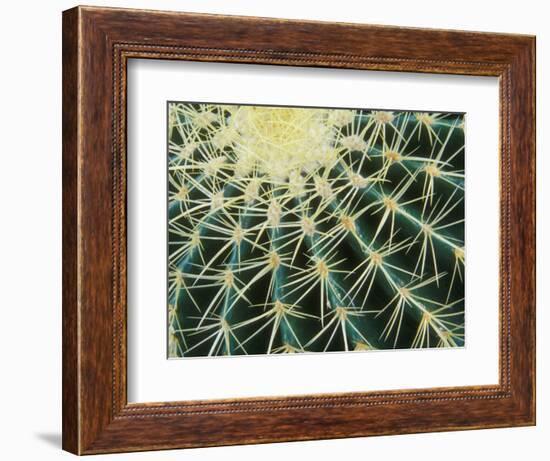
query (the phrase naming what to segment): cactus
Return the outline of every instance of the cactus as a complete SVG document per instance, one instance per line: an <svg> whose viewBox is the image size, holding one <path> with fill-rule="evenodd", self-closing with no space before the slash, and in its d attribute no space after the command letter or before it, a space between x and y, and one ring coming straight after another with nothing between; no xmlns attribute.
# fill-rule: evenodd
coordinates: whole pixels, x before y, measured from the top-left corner
<svg viewBox="0 0 550 461"><path fill-rule="evenodd" d="M458 347L464 346L464 114L450 113L229 105L172 102L168 103L168 356L175 357L349 351L403 348Z"/></svg>

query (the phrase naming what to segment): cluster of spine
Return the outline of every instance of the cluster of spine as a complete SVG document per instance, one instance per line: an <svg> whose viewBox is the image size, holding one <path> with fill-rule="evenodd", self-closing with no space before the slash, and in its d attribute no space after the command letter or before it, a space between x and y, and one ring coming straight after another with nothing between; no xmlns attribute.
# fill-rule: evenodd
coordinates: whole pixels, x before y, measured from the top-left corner
<svg viewBox="0 0 550 461"><path fill-rule="evenodd" d="M169 103L168 108L168 300L168 356L179 357L364 350L403 348L454 347L464 346L464 115L416 112Z"/></svg>

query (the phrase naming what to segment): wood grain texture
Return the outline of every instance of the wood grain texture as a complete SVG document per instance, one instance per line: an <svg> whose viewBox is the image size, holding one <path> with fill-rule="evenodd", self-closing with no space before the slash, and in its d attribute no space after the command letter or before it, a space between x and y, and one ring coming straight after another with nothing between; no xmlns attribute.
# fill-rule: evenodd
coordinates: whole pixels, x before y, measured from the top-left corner
<svg viewBox="0 0 550 461"><path fill-rule="evenodd" d="M527 36L328 23L84 7L79 7L63 13L63 448L79 454L345 437L527 425L535 423L535 39ZM126 62L135 58L230 62L499 76L500 80L501 245L499 385L441 389L206 401L127 404L126 391Z"/></svg>
<svg viewBox="0 0 550 461"><path fill-rule="evenodd" d="M78 372L79 368L78 355L78 247L77 225L78 169L78 67L78 10L71 10L63 16L62 75L62 103L63 107L62 134L63 141L62 150L62 237L63 241L62 252L62 283L63 287L62 300L62 389L63 411L62 426L63 448L74 453L79 451L78 434L80 426L78 408L79 391Z"/></svg>

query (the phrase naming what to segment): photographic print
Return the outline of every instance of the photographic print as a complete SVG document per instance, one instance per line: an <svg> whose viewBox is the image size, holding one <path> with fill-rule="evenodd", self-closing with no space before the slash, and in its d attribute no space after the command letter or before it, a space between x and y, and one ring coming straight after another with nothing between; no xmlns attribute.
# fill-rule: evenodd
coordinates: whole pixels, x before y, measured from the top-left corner
<svg viewBox="0 0 550 461"><path fill-rule="evenodd" d="M296 353L315 353L465 346L464 273L465 114L461 113L369 109L263 106L170 101L167 105L168 309L168 358Z"/></svg>

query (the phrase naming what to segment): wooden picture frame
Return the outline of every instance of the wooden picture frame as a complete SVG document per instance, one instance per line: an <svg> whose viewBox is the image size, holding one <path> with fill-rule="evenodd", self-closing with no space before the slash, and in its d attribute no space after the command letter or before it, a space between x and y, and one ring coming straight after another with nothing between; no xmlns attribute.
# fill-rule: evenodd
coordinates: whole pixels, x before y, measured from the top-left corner
<svg viewBox="0 0 550 461"><path fill-rule="evenodd" d="M348 437L535 425L535 37L529 36L347 24L87 7L76 7L63 13L63 449L76 454L85 454ZM500 340L498 385L303 396L138 404L127 403L126 384L126 105L126 63L133 58L227 62L489 76L500 78Z"/></svg>

